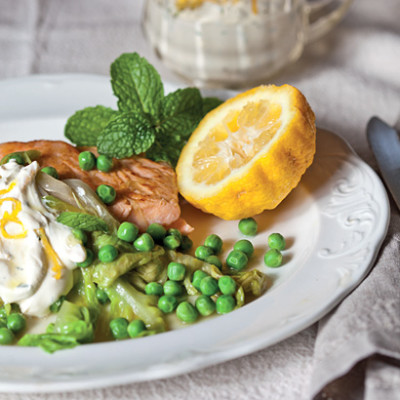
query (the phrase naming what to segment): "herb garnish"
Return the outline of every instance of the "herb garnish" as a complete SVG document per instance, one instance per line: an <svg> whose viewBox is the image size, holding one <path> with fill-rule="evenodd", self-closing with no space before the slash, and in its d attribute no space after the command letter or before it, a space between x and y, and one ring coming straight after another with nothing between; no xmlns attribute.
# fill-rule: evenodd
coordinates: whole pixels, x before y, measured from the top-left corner
<svg viewBox="0 0 400 400"><path fill-rule="evenodd" d="M58 222L75 229L81 229L85 231L91 232L96 231L104 231L108 232L109 228L106 222L100 218L94 215L78 212L62 212L57 218L57 222Z"/></svg>
<svg viewBox="0 0 400 400"><path fill-rule="evenodd" d="M157 161L166 161L175 166L185 143L204 115L213 108L221 104L221 100L214 98L203 98L197 88L191 88L179 89L165 96L164 89L160 76L154 67L144 58L135 53L124 53L111 64L111 83L113 91L117 98L118 111L103 106L89 107L77 112L69 118L65 127L65 136L78 146L97 146L99 153L117 158L123 158L145 153L147 158Z"/></svg>

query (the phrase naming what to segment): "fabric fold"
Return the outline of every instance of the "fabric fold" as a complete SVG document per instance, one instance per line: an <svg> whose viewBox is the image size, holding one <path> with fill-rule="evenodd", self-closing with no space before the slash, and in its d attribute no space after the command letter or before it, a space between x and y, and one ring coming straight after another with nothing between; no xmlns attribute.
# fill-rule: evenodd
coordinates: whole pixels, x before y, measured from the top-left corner
<svg viewBox="0 0 400 400"><path fill-rule="evenodd" d="M400 243L398 235L400 228L400 219L398 210L393 209L389 230L376 264L368 276L355 291L350 294L333 312L320 321L315 347L313 373L310 388L310 397L313 398L328 385L350 371L358 363L365 360L370 364L375 357L380 356L394 363L390 365L382 361L379 364L379 373L373 375L375 380L380 376L389 376L391 371L395 370L396 361L400 366ZM374 397L374 392L378 386L374 385L369 391L370 400L379 400L387 397ZM369 386L370 376L367 372L365 376L365 388Z"/></svg>

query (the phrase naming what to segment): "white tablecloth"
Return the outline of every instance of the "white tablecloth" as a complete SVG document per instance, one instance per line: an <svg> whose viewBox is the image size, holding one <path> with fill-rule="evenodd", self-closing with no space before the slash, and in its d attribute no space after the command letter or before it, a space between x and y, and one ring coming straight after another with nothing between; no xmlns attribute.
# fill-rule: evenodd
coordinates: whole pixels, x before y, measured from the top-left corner
<svg viewBox="0 0 400 400"><path fill-rule="evenodd" d="M388 329L400 338L399 291L392 290L400 282L399 267L400 224L398 211L394 209L389 233L375 268L363 284L319 325L315 324L302 332L272 347L226 363L174 378L110 388L70 393L42 394L0 394L0 399L128 399L241 399L245 400L271 399L298 400L307 399L325 383L329 383L317 397L345 400L356 399L381 400L393 398L394 388L400 389L400 373L398 361L378 355L353 360L341 367L345 376L340 378L333 373L331 383L325 382L319 372L327 361L323 356L324 341L332 340L335 324L346 326L346 317L356 309L362 313L368 313L368 309L362 309L365 293L377 293L377 285L388 285L393 292L390 298L394 320ZM356 0L345 18L336 29L321 40L307 47L301 59L295 64L276 76L270 83L290 83L304 92L316 114L318 126L328 129L345 137L364 160L375 168L375 162L365 139L365 129L368 119L375 114L393 124L400 116L400 0ZM0 0L0 79L44 73L87 72L107 75L110 63L121 53L136 51L153 63L165 80L179 82L177 78L162 65L145 42L140 27L142 0ZM375 321L372 317L371 326L379 331L379 310ZM356 326L354 336L362 328ZM347 344L338 340L338 346ZM391 279L384 281L388 273Z"/></svg>

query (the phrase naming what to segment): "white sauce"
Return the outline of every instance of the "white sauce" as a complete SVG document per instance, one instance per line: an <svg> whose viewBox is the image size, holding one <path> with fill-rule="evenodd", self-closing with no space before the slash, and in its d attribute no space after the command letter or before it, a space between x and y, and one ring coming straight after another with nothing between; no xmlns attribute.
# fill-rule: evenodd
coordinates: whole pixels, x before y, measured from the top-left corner
<svg viewBox="0 0 400 400"><path fill-rule="evenodd" d="M84 261L86 254L85 249L78 240L74 238L70 228L55 221L57 217L43 206L38 188L36 184L36 176L39 170L38 162L34 162L25 167L18 165L15 161L11 161L0 167L0 297L4 303L18 303L23 313L30 316L42 317L49 313L49 306L62 295L68 293L72 286L73 281L72 270L76 267L76 263ZM58 280L54 259L44 245L46 237L50 246L50 251L54 252L61 266L61 273ZM12 213L17 203L22 206L17 216L18 222L11 222L6 217L6 213ZM21 234L22 238L8 238L7 232L11 236ZM44 241L38 236L44 232L45 236ZM7 198L15 200L3 200Z"/></svg>
<svg viewBox="0 0 400 400"><path fill-rule="evenodd" d="M176 10L175 0L147 0L143 25L148 38L163 60L169 67L192 81L201 85L202 83L240 85L263 78L276 71L288 62L299 56L304 42L302 2L297 0L289 0L282 2L281 0L257 1L257 12L253 11L251 0L228 1L223 3L207 2L193 9Z"/></svg>

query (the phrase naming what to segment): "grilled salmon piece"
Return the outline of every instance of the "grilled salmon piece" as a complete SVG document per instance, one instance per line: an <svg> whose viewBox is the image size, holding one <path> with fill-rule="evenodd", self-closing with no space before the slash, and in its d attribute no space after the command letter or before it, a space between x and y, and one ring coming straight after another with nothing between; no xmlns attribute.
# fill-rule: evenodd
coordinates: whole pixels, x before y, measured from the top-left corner
<svg viewBox="0 0 400 400"><path fill-rule="evenodd" d="M156 222L168 227L176 227L183 233L189 233L193 228L179 217L181 212L178 199L178 192L175 172L168 164L155 162L141 157L135 157L119 160L115 159L112 171L106 173L98 170L84 171L79 167L78 157L81 150L88 150L97 155L96 148L78 148L62 141L37 140L28 142L9 142L0 144L0 159L6 155L17 151L38 150L41 154L38 160L41 167L51 166L57 169L60 179L77 178L88 184L94 190L101 184L106 184L115 188L117 195L116 200L109 207L110 212L120 221L129 221L135 223L143 232L150 223Z"/></svg>

